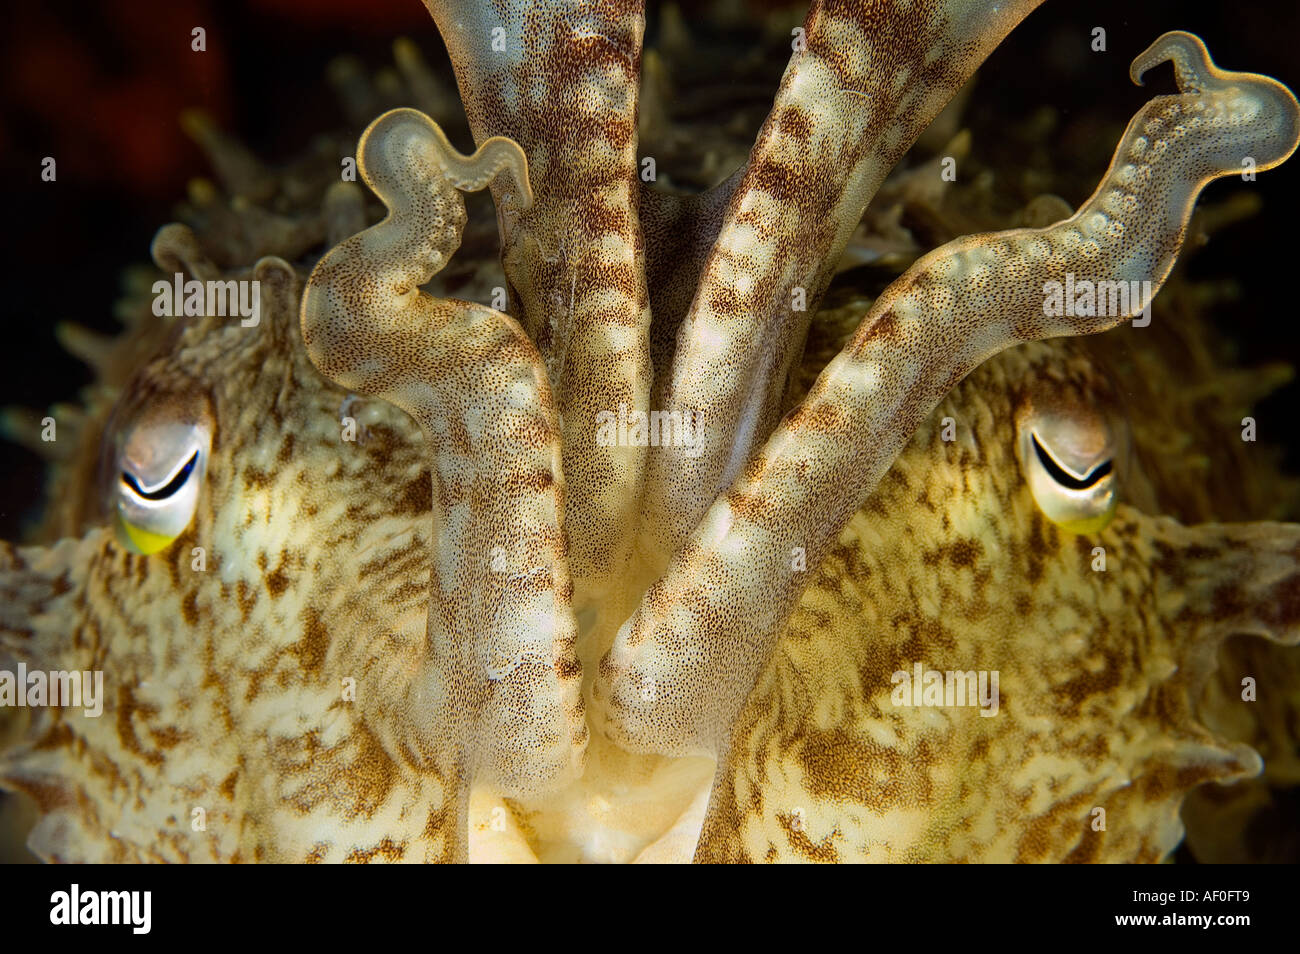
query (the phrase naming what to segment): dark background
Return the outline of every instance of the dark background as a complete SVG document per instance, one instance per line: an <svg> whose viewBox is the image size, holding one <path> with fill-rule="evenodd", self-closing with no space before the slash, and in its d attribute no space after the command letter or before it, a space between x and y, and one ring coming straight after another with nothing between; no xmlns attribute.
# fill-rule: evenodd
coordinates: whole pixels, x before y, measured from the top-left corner
<svg viewBox="0 0 1300 954"><path fill-rule="evenodd" d="M192 177L210 172L201 154L180 131L177 115L186 106L202 106L272 164L299 153L312 135L343 126L342 112L324 76L327 63L341 53L357 54L371 70L391 63L391 40L404 33L416 40L430 63L448 70L437 32L419 0L102 0L8 5L6 34L0 40L0 142L8 213L0 237L5 291L0 301L0 403L44 409L56 401L72 400L90 373L56 344L52 328L64 319L109 332L117 328L111 313L124 266L147 261L149 243ZM1078 111L1102 111L1122 125L1152 94L1173 90L1168 66L1141 90L1126 81L1130 59L1166 29L1199 32L1222 67L1266 73L1300 87L1300 6L1292 0L1197 5L1181 0L1048 0L995 51L980 74L968 116L989 128L1053 106L1065 118ZM1300 158L1247 184L1228 179L1209 187L1209 199L1223 199L1234 189L1254 189L1264 200L1261 215L1216 235L1189 263L1197 277L1238 276L1244 289L1241 301L1218 308L1215 319L1238 340L1245 364L1280 359L1300 364L1300 346L1291 281L1296 273L1294 224L1300 190ZM42 462L26 450L0 440L0 538L16 538L21 516L40 500ZM1288 470L1300 471L1300 424L1291 412L1300 391L1294 384L1270 398L1257 415L1269 424L1262 436L1288 445ZM1114 139L1084 148L1062 142L1059 162L1087 164L1086 187L1064 197L1074 205L1086 198L1105 169ZM40 182L40 160L48 154L58 159L58 182ZM1108 52L1095 54L1087 46L1093 26L1107 29ZM190 29L207 29L207 53L190 52ZM986 135L975 140L975 154L992 155L999 145ZM652 45L660 4L651 2L648 37ZM688 23L699 18L691 2L683 5ZM773 93L784 64L773 61Z"/></svg>

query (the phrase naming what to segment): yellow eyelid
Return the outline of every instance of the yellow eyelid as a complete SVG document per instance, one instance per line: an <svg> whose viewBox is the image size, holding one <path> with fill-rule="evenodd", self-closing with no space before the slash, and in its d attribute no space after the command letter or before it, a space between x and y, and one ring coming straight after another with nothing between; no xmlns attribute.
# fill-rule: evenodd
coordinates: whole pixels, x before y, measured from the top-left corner
<svg viewBox="0 0 1300 954"><path fill-rule="evenodd" d="M1051 397L1036 402L1018 420L1017 453L1025 480L1038 511L1053 524L1069 533L1087 535L1099 533L1113 520L1118 506L1118 467L1122 441L1113 424L1091 407L1073 405Z"/></svg>
<svg viewBox="0 0 1300 954"><path fill-rule="evenodd" d="M126 547L134 552L144 555L152 555L164 549L174 541L176 537L153 533L136 526L126 520L119 514L116 521L119 539Z"/></svg>
<svg viewBox="0 0 1300 954"><path fill-rule="evenodd" d="M1090 535L1098 533L1105 529L1113 519L1117 510L1118 498L1113 496L1110 505L1101 513L1089 518L1076 520L1051 521L1057 526L1070 533L1078 535Z"/></svg>

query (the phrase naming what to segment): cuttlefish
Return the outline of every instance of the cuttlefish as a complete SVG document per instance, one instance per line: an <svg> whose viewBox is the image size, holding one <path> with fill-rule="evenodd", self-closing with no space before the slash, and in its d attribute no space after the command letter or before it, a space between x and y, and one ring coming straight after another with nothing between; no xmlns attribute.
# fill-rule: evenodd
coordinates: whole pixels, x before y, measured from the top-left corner
<svg viewBox="0 0 1300 954"><path fill-rule="evenodd" d="M157 266L195 282L258 282L261 312L253 325L213 314L143 324L107 358L123 380L62 486L83 529L45 546L0 545L0 668L103 673L103 714L66 704L6 710L0 781L36 802L29 847L46 860L378 861L563 860L1162 860L1183 840L1180 806L1196 786L1259 775L1260 756L1234 713L1254 696L1222 680L1220 644L1237 634L1300 642L1300 526L1271 522L1186 525L1161 512L1115 357L1072 340L1146 315L1173 267L1200 190L1212 179L1280 165L1300 141L1300 105L1275 79L1217 68L1198 37L1168 32L1133 61L1132 79L1171 61L1179 92L1150 100L1131 121L1094 195L1058 222L961 237L922 256L878 296L816 310L868 203L912 142L1034 2L813 2L771 111L743 168L701 195L659 192L640 177L637 113L643 18L639 3L428 3L451 55L478 149L461 155L434 119L407 107L379 115L359 139L354 164L387 213L370 227L359 185L336 182L316 217L260 231L280 243L204 243L204 230L169 224L152 245ZM448 286L468 218L462 193L490 188L496 205L503 284Z"/></svg>

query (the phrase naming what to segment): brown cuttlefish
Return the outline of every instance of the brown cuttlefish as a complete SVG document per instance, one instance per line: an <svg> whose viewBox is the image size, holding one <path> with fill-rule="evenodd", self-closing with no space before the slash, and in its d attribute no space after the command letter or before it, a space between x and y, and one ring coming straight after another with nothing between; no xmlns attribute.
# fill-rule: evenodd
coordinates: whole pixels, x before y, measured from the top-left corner
<svg viewBox="0 0 1300 954"><path fill-rule="evenodd" d="M1254 777L1297 707L1296 655L1270 643L1221 645L1233 635L1300 641L1300 525L1271 522L1185 524L1160 513L1179 474L1153 458L1161 430L1184 415L1121 386L1151 315L1207 182L1284 163L1300 141L1300 105L1277 80L1218 68L1197 36L1167 32L1133 61L1132 79L1171 61L1178 92L1153 98L1132 118L1094 195L1059 219L958 238L918 258L879 295L820 303L867 208L905 152L1036 0L813 0L770 112L741 168L704 193L674 194L648 182L637 142L644 20L641 2L425 0L449 49L477 150L464 156L424 112L399 107L374 118L356 146L355 167L387 213L377 222L358 183L343 181L267 212L275 192L247 162L225 164L238 204L208 197L194 225L166 225L152 245L165 296L175 280L207 301L192 318L145 318L98 358L103 378L59 478L66 512L54 543L0 548L0 749L0 783L35 801L34 853L60 861L751 861L1162 860L1183 841L1182 802L1199 785ZM500 261L468 219L463 194L491 187ZM257 289L245 321L210 307L213 288L233 297ZM1130 350L1074 340L1131 321ZM1293 735L1279 750L1278 782L1296 774ZM1255 702L1263 668L1288 676ZM1202 330L1152 332L1200 342Z"/></svg>

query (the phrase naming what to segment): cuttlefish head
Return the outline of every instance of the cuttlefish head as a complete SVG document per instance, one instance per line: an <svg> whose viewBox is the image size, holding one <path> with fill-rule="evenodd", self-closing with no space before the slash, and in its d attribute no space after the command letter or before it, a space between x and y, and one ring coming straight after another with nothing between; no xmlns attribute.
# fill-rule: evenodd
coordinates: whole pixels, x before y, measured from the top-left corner
<svg viewBox="0 0 1300 954"><path fill-rule="evenodd" d="M1160 859L1181 840L1180 803L1195 786L1259 773L1255 737L1276 728L1261 716L1254 734L1226 732L1251 704L1214 681L1226 637L1249 633L1292 644L1300 637L1300 527L1275 523L1185 525L1152 512L1131 407L1104 359L1082 342L1025 344L991 360L960 384L925 423L820 568L737 724L723 768L722 792L698 842L702 858L1043 859ZM427 608L429 484L415 424L383 402L360 402L319 377L293 338L296 280L286 265L266 264L262 278L285 292L255 337L213 321L198 322L129 381L103 439L102 505L115 519L49 547L0 548L0 632L6 665L105 672L99 717L74 707L9 710L3 781L33 796L42 814L30 844L49 859L115 859L444 857L456 822L444 782L418 750L425 704L418 681ZM927 672L974 674L968 706L926 705ZM898 673L913 678L920 665L920 687L904 695Z"/></svg>
<svg viewBox="0 0 1300 954"><path fill-rule="evenodd" d="M911 861L1158 860L1177 847L1185 832L1178 812L1187 793L1205 782L1230 782L1259 774L1262 760L1252 745L1282 733L1296 702L1295 687L1274 687L1290 703L1256 716L1250 686L1270 675L1219 651L1227 637L1246 633L1290 646L1300 640L1300 526L1268 522L1187 526L1134 505L1154 500L1141 458L1167 449L1135 445L1134 416L1161 413L1131 401L1103 353L1084 341L1022 344L987 362L954 389L917 433L869 501L853 518L810 586L733 731L715 805L700 840L700 858Z"/></svg>
<svg viewBox="0 0 1300 954"><path fill-rule="evenodd" d="M397 770L394 753L408 764L421 762L396 727L421 712L409 674L422 654L427 606L429 480L414 423L385 403L358 401L322 378L304 355L296 322L301 280L285 261L264 258L252 272L262 284L263 314L256 329L220 317L191 321L126 382L100 441L99 521L51 546L0 546L0 668L102 673L102 693L77 705L1 710L0 782L33 797L41 817L28 843L43 858L62 860L310 859L440 855L445 824L429 818L440 802L435 774Z"/></svg>

